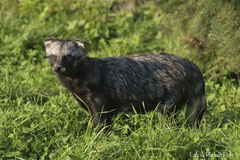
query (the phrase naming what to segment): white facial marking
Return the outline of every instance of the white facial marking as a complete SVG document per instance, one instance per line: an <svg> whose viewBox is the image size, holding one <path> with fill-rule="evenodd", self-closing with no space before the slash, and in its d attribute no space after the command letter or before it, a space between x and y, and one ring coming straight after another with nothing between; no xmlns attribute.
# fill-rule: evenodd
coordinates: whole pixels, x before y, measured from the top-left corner
<svg viewBox="0 0 240 160"><path fill-rule="evenodd" d="M85 49L85 44L83 42L77 41L76 40L77 45Z"/></svg>
<svg viewBox="0 0 240 160"><path fill-rule="evenodd" d="M83 50L80 50L73 45L75 44L71 42L67 42L63 44L63 42L60 42L56 41L58 42L54 42L50 45L52 46L46 48L47 54L47 56L53 55L58 56L64 56L68 55L75 56L81 56L81 53L79 53Z"/></svg>
<svg viewBox="0 0 240 160"><path fill-rule="evenodd" d="M66 70L66 68L62 67L61 70L61 72L65 72Z"/></svg>

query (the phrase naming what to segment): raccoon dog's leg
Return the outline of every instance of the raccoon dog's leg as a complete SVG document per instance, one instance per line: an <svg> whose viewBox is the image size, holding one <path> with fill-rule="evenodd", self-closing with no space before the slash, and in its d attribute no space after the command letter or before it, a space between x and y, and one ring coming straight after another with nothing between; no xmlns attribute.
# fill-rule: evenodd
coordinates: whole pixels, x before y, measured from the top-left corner
<svg viewBox="0 0 240 160"><path fill-rule="evenodd" d="M187 105L185 116L187 120L187 125L191 127L192 127L196 124L198 128L200 123L200 122L204 113L206 110L206 99L204 95L200 95L202 96L199 96L195 98L190 99Z"/></svg>

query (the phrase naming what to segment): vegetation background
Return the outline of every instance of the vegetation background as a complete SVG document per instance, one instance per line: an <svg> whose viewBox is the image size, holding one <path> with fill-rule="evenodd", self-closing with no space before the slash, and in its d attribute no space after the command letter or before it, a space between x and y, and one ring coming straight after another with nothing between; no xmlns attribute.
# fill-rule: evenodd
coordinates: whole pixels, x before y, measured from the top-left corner
<svg viewBox="0 0 240 160"><path fill-rule="evenodd" d="M69 1L63 0L0 0L0 122L0 159L151 159L189 159L210 158L240 159L240 58L240 2L236 0L170 0L73 0ZM112 129L108 134L98 133L92 129L92 124L89 116L83 111L72 97L57 81L51 70L45 55L43 44L43 39L51 36L68 39L79 38L88 40L88 55L92 57L104 57L149 52L162 52L173 53L188 58L199 66L205 76L208 109L203 119L200 129L188 129L181 125L175 125L179 122L184 124L183 113L179 117L177 122L168 122L164 116L153 112L142 115L134 113L120 115L115 118Z"/></svg>

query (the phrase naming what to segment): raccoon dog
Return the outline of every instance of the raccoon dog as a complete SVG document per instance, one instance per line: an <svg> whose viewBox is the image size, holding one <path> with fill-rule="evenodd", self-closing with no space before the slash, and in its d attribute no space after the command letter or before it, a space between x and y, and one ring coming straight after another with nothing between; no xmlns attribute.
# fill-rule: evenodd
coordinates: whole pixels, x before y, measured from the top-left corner
<svg viewBox="0 0 240 160"><path fill-rule="evenodd" d="M205 86L203 77L198 67L193 63L188 60L172 54L160 53L150 53L104 58L91 58L86 55L86 42L83 40L63 40L55 38L46 38L44 41L47 56L53 71L58 78L62 85L68 89L83 108L90 113L95 127L104 122L110 123L113 116L119 113L132 111L134 107L139 112L144 110L149 111L156 109L160 112L170 114L178 111L187 105L185 114L188 126L197 125L198 126L206 109Z"/></svg>

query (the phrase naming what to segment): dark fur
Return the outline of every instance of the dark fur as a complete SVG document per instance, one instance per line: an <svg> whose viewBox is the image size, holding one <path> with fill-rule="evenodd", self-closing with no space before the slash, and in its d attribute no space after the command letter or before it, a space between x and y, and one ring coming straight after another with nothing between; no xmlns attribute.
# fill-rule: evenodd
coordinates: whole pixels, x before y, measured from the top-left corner
<svg viewBox="0 0 240 160"><path fill-rule="evenodd" d="M143 110L143 103L147 111L154 110L158 105L158 110L162 113L171 113L183 108L187 103L186 113L187 123L191 126L195 124L199 125L206 108L204 80L200 71L196 65L186 59L171 54L161 53L151 53L105 58L91 58L86 56L85 45L85 41L77 40L61 40L54 38L49 38L45 40L46 51L48 56L56 55L56 58L50 57L50 63L58 78L65 88L71 91L73 95L83 108L91 113L93 120L95 126L106 120L109 124L112 117L118 113L132 111L132 105L138 111ZM66 55L73 56L66 60Z"/></svg>

